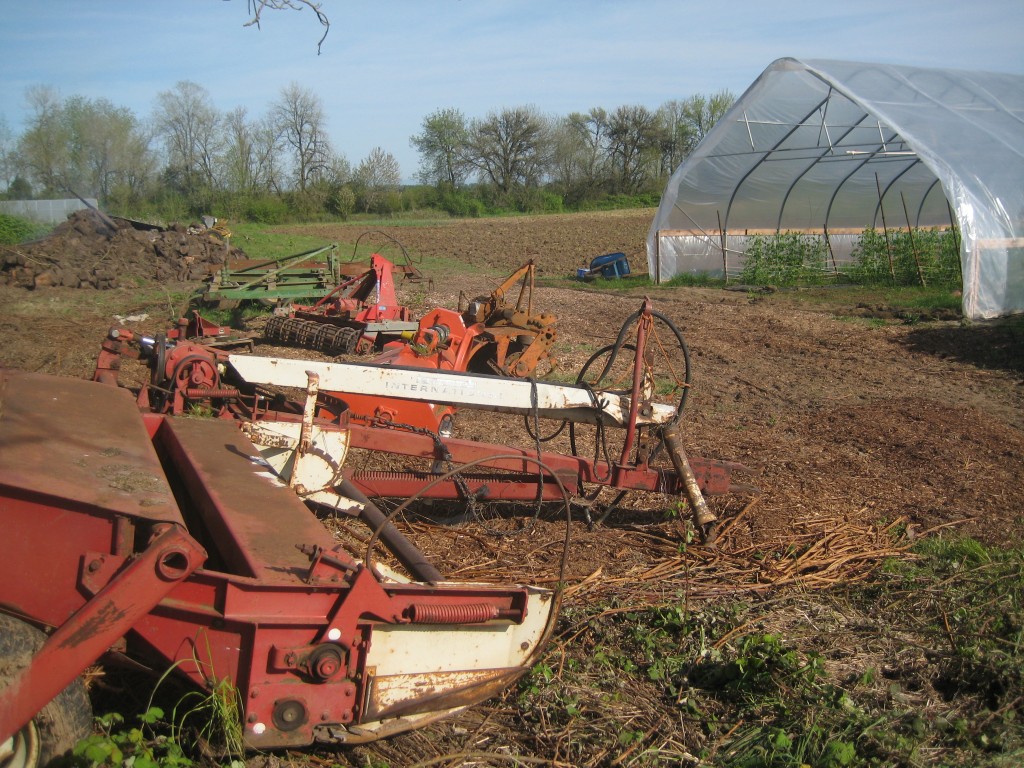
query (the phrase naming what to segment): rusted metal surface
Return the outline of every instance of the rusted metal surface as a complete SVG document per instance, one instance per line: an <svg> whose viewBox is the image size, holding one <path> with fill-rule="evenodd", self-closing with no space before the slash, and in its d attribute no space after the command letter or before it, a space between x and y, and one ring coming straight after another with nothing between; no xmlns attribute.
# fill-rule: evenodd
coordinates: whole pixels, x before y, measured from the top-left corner
<svg viewBox="0 0 1024 768"><path fill-rule="evenodd" d="M263 464L259 454L234 423L225 420L176 418L167 419L157 436L157 445L164 451L188 490L194 513L200 516L216 545L217 552L231 572L252 577L266 576L270 572L280 579L285 573L299 579L309 567L308 558L297 549L297 545L316 545L328 550L335 544L331 535L290 489Z"/></svg>
<svg viewBox="0 0 1024 768"><path fill-rule="evenodd" d="M0 372L0 486L32 495L43 495L63 499L78 506L94 506L125 515L181 523L181 519L170 488L128 391L77 380L4 370Z"/></svg>
<svg viewBox="0 0 1024 768"><path fill-rule="evenodd" d="M82 577L83 588L101 584L94 597L57 629L33 657L33 663L14 676L0 694L0 742L4 741L30 721L33 716L147 613L182 580L202 564L206 557L205 551L179 526L169 524L153 543L129 562L101 553L87 555Z"/></svg>
<svg viewBox="0 0 1024 768"><path fill-rule="evenodd" d="M679 495L685 490L681 480L675 473L668 474L651 469L617 466L576 456L543 452L538 456L570 489L576 489L583 483L604 484L623 489L653 491ZM529 494L536 494L536 467L530 459L539 458L535 451L450 437L444 442L454 464L484 460L483 467L521 473L529 482ZM352 447L426 458L438 458L436 443L427 436L402 432L400 438L388 430L353 424L349 426ZM732 472L744 470L741 464L694 457L689 460L702 492L711 495L725 494L747 489L732 483ZM348 478L371 497L378 494L391 495L383 489L388 477L352 471ZM487 481L496 497L501 498L497 481ZM396 481L403 482L410 479L408 472L394 475ZM367 483L375 479L375 488L368 487L361 481L365 476ZM487 459L499 456L519 456L523 458Z"/></svg>
<svg viewBox="0 0 1024 768"><path fill-rule="evenodd" d="M0 512L6 535L0 542L0 608L58 629L19 681L1 722L14 729L127 630L127 654L144 647L201 687L226 677L237 686L243 703L245 743L256 748L303 746L317 739L356 743L413 728L487 697L524 672L549 637L557 614L557 597L546 591L521 587L443 583L418 552L407 553L416 576L437 576L437 583L404 582L380 575L346 555L303 503L262 460L258 450L230 420L141 416L126 392L101 384L4 373L0 433L0 455L13 460L22 440L38 440L37 458L51 457L49 471L75 481L59 494L47 492L49 475L40 470L18 484L8 464L3 465ZM164 488L174 487L181 513L170 495L173 513L117 498L105 507L104 478L90 471L96 436L110 429L126 441L117 448L135 459L134 466L162 473ZM46 425L61 426L51 408L71 390L91 407L73 410L75 429L57 430L75 449L50 443ZM46 553L46 579L23 577L39 569L41 551ZM196 541L210 542L210 557L198 568L206 554ZM295 412L293 426L301 430L301 415Z"/></svg>

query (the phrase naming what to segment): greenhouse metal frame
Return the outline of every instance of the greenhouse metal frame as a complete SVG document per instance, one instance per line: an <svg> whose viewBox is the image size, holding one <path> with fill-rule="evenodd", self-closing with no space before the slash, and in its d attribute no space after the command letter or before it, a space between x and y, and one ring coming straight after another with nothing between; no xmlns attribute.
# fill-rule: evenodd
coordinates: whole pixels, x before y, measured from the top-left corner
<svg viewBox="0 0 1024 768"><path fill-rule="evenodd" d="M960 241L964 316L977 320L1024 311L1024 76L945 69L925 69L881 64L784 58L772 63L738 100L671 177L649 232L647 246L650 275L660 283L682 272L730 277L740 273L746 241L752 236L796 231L824 237L833 269L850 263L852 251L864 229L956 228Z"/></svg>

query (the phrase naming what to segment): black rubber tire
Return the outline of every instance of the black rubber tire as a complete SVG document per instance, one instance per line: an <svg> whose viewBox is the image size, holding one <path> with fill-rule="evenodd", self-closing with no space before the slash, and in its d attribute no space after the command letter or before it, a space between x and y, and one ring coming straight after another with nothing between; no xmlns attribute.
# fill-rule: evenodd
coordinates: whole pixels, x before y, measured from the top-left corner
<svg viewBox="0 0 1024 768"><path fill-rule="evenodd" d="M77 678L40 711L14 738L6 755L0 755L0 764L4 768L44 768L68 753L78 741L90 734L92 726L92 709L81 678ZM32 655L44 644L46 637L41 631L20 620L0 613L0 688L4 687L18 672L29 664Z"/></svg>

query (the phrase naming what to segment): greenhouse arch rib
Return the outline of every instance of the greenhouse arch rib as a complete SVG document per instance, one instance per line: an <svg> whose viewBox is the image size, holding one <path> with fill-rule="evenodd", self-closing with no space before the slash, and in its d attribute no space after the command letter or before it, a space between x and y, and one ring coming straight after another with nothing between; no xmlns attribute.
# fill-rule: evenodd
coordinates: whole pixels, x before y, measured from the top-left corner
<svg viewBox="0 0 1024 768"><path fill-rule="evenodd" d="M754 173L781 145L784 141L793 135L804 123L808 119L824 105L828 103L828 96L811 110L800 120L792 125L789 131L781 138L775 144L771 149L758 152L751 141L752 152L763 155L736 183L727 205L722 225L723 229L728 231L729 219L733 204L740 189L746 180L750 178ZM779 208L779 219L781 219L782 211L782 206Z"/></svg>

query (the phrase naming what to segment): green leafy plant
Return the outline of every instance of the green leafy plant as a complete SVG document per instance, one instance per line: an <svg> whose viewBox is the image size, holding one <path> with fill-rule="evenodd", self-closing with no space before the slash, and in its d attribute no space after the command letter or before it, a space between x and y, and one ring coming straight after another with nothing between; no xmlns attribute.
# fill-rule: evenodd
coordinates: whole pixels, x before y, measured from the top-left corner
<svg viewBox="0 0 1024 768"><path fill-rule="evenodd" d="M823 237L786 232L768 236L754 235L749 238L745 252L744 263L739 279L742 284L788 286L803 284L817 284L821 282L825 273L827 250Z"/></svg>
<svg viewBox="0 0 1024 768"><path fill-rule="evenodd" d="M949 288L957 287L961 284L959 242L957 234L953 229L943 231L931 229L895 230L884 232L869 228L863 232L852 252L853 265L845 271L846 278L861 285L891 285L904 286L913 285Z"/></svg>
<svg viewBox="0 0 1024 768"><path fill-rule="evenodd" d="M25 242L42 236L50 230L50 226L23 218L0 213L0 244L13 245Z"/></svg>
<svg viewBox="0 0 1024 768"><path fill-rule="evenodd" d="M187 768L194 763L184 752L180 744L171 735L159 732L166 729L163 709L152 706L138 718L138 726L126 727L123 715L116 713L107 714L96 718L97 732L80 741L73 749L71 763L80 768L120 768L125 765L134 768Z"/></svg>

